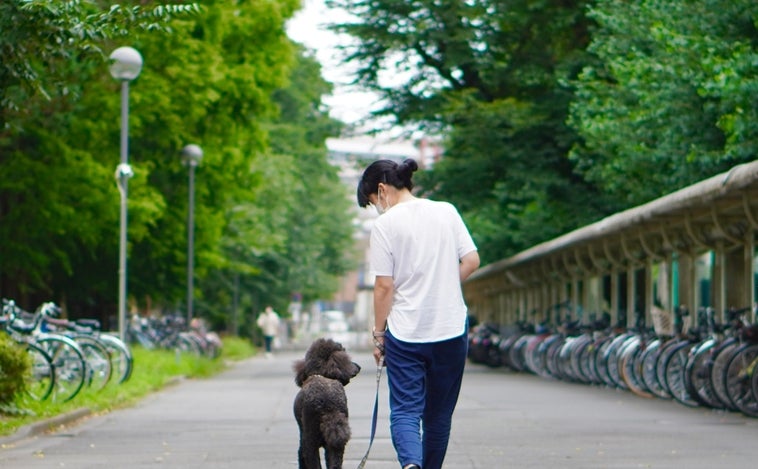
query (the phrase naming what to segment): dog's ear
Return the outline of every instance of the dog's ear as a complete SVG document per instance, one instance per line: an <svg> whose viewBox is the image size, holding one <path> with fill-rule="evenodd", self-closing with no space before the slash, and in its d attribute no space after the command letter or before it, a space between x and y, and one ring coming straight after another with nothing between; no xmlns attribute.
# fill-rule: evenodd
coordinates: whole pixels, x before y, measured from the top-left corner
<svg viewBox="0 0 758 469"><path fill-rule="evenodd" d="M299 360L296 360L293 364L292 368L295 373L295 381L298 387L302 387L303 384L308 377L305 371L305 362L304 358Z"/></svg>
<svg viewBox="0 0 758 469"><path fill-rule="evenodd" d="M325 369L322 374L327 377L340 381L343 386L348 384L353 377L357 375L360 370L359 366L353 362L347 352L343 351L338 351L333 353L325 363Z"/></svg>

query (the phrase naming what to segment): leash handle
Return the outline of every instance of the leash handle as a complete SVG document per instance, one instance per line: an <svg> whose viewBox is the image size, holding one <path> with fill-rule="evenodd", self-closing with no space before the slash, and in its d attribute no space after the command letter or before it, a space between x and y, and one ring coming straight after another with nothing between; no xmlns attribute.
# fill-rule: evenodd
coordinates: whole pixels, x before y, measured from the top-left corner
<svg viewBox="0 0 758 469"><path fill-rule="evenodd" d="M383 354L379 359L376 375L376 389L371 428L369 444L367 451L358 465L357 469L363 469L367 461L374 439L376 430L378 415L379 393L380 382L384 359Z"/></svg>

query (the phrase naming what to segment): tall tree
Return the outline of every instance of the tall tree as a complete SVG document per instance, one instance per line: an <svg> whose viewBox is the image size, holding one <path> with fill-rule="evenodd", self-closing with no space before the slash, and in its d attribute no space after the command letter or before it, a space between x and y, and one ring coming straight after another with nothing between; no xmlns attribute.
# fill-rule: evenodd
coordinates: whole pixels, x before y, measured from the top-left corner
<svg viewBox="0 0 758 469"><path fill-rule="evenodd" d="M132 291L137 298L149 297L162 303L184 298L187 258L188 168L182 164L180 149L188 143L197 143L204 149L204 158L196 171L195 218L195 270L198 280L204 279L211 270L226 268L229 262L220 242L227 233L227 211L242 206L261 205L261 216L269 216L269 207L259 202L260 186L271 182L256 175L256 167L267 152L268 144L265 125L278 114L271 94L285 85L294 62L295 51L282 26L298 5L296 1L265 3L252 1L234 2L221 0L205 3L203 14L190 20L173 22L174 34L162 38L154 35L139 36L141 51L155 63L135 87L135 112L139 120L135 123L133 152L141 158L150 176L150 186L156 187L165 198L166 210L148 226L145 236L132 247ZM271 236L260 224L251 226L255 231L245 238L252 248L265 249ZM195 292L201 302L203 290L200 281ZM164 261L156 265L156 258Z"/></svg>
<svg viewBox="0 0 758 469"><path fill-rule="evenodd" d="M107 263L101 255L101 244L117 238L115 213L109 207L116 194L112 164L102 165L103 127L92 126L90 133L76 133L81 124L79 100L88 86L102 81L107 74L101 48L107 39L126 36L126 29L166 31L168 22L176 16L188 16L199 11L195 4L174 6L147 2L140 6L116 6L105 9L92 2L39 0L10 0L0 4L0 54L0 166L3 176L0 183L0 291L28 304L36 299L65 298L66 294L78 297L83 304L92 304L103 288L108 288L100 267ZM85 149L87 142L93 142L92 151Z"/></svg>
<svg viewBox="0 0 758 469"><path fill-rule="evenodd" d="M322 96L329 94L331 87L321 76L319 64L303 50L299 50L286 86L276 91L272 96L279 109L278 115L264 124L270 146L268 150L252 163L256 178L254 203L237 206L228 211L229 223L222 242L226 256L230 261L226 269L211 271L202 289L206 305L232 305L233 292L237 292L237 326L245 327L251 319L250 313L261 309L268 303L283 311L296 292L306 303L329 296L337 289L337 281L352 265L351 251L352 241L351 205L337 174L338 169L328 163L325 143L326 137L338 135L340 124L330 118L321 102ZM212 316L224 322L228 315L216 310Z"/></svg>
<svg viewBox="0 0 758 469"><path fill-rule="evenodd" d="M332 0L327 3L353 13L356 21L333 26L335 30L353 36L357 41L345 51L347 59L358 63L356 83L380 93L386 104L377 114L393 116L393 124L414 125L426 131L445 133L445 157L418 180L430 196L447 199L459 206L471 228L485 262L496 260L594 219L613 208L592 185L579 176L566 156L577 134L565 124L573 91L567 84L585 62L584 47L589 43L589 22L583 12L589 1L469 0L434 1L356 0Z"/></svg>
<svg viewBox="0 0 758 469"><path fill-rule="evenodd" d="M758 76L755 65L758 54L758 4L750 0L721 1L703 0L680 2L600 0L589 11L598 26L588 49L596 56L596 62L586 67L576 81L577 95L572 107L571 120L582 136L570 155L584 175L623 202L625 206L638 204L670 192L722 171L738 163L753 160L758 149L758 130L754 124L758 118Z"/></svg>
<svg viewBox="0 0 758 469"><path fill-rule="evenodd" d="M13 117L17 113L22 114L29 98L50 97L73 94L80 88L71 86L70 75L71 71L65 64L71 60L86 58L93 60L98 53L103 54L101 47L105 39L125 36L129 30L168 30L168 23L175 17L180 17L199 12L198 3L176 4L147 0L135 6L117 4L113 5L100 5L106 2L41 0L6 0L0 6L0 58L0 130L14 125Z"/></svg>
<svg viewBox="0 0 758 469"><path fill-rule="evenodd" d="M130 88L130 161L135 172L129 192L129 294L136 307L180 308L186 285L187 168L181 165L180 149L189 142L201 145L206 155L197 171L195 245L198 311L223 321L231 299L229 284L220 289L222 279L241 278L239 285L267 298L301 288L313 296L327 292L346 265L339 253L350 238L350 225L340 202L344 198L333 167L326 164L324 138L335 127L319 104L326 86L312 62L305 66L283 28L299 4L296 0L269 2L219 0L205 2L197 14L172 19L170 28L129 30L117 45L114 38L91 41L105 52L127 41L142 53L146 65ZM60 70L60 86L50 86L44 77L18 88L25 93L24 107L4 114L7 124L0 138L0 291L28 306L49 298L66 302L72 315L107 314L115 309L119 198L113 174L117 162L119 135L119 84L109 76L103 56L82 53L41 59L20 55L40 71L53 67ZM58 19L66 24L98 16L63 15ZM46 36L36 29L49 23L30 24L31 37ZM11 36L13 20L2 17ZM33 1L52 9L56 2ZM39 93L36 85L55 92ZM297 119L302 129L287 121Z"/></svg>

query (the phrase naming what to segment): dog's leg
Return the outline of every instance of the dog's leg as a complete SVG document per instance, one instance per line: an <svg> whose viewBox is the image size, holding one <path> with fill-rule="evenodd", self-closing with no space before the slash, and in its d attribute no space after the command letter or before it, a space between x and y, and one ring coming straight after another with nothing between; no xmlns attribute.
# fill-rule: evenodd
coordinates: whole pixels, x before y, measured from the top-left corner
<svg viewBox="0 0 758 469"><path fill-rule="evenodd" d="M343 465L344 453L345 447L326 447L325 450L325 460L327 469L342 469Z"/></svg>
<svg viewBox="0 0 758 469"><path fill-rule="evenodd" d="M319 447L312 442L301 439L301 444L298 452L299 458L299 469L321 469L321 462L319 452Z"/></svg>
<svg viewBox="0 0 758 469"><path fill-rule="evenodd" d="M301 443L299 448L298 449L298 465L299 469L307 469L302 442L301 438Z"/></svg>
<svg viewBox="0 0 758 469"><path fill-rule="evenodd" d="M299 436L298 459L298 469L305 469L307 468L305 460L304 448L305 446L304 438L303 425L302 420L298 411L297 398L296 399L295 410L295 414L296 420L299 430ZM301 396L298 394L298 398Z"/></svg>

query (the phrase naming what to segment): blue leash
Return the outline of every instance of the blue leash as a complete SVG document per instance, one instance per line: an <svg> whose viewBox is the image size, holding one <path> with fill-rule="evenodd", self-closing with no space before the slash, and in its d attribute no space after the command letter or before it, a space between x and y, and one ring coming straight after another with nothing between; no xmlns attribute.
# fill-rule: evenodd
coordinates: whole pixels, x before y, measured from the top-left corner
<svg viewBox="0 0 758 469"><path fill-rule="evenodd" d="M357 468L358 469L363 469L368 459L369 454L375 435L378 415L379 395L379 388L383 365L384 357L382 354L377 365L376 382L376 391L371 428L369 444L368 448Z"/></svg>

